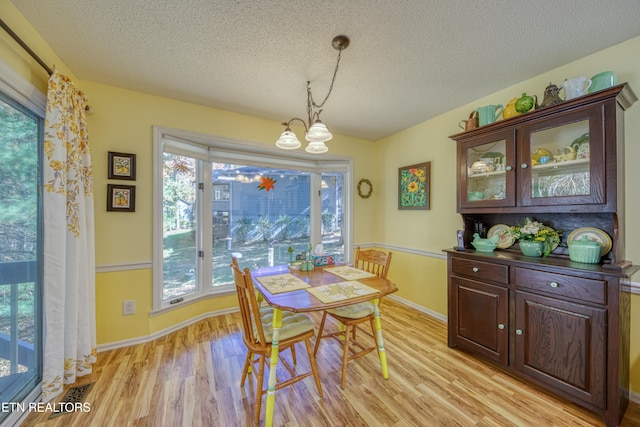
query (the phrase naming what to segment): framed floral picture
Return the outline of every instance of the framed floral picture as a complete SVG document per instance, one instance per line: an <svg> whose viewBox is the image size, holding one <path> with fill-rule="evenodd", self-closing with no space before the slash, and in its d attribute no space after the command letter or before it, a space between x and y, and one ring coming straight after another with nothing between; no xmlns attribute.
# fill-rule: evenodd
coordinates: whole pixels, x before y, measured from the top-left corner
<svg viewBox="0 0 640 427"><path fill-rule="evenodd" d="M398 210L430 210L430 162L426 162L418 164L402 167L398 171Z"/></svg>
<svg viewBox="0 0 640 427"><path fill-rule="evenodd" d="M135 212L135 186L126 185L108 184L107 187L107 211Z"/></svg>
<svg viewBox="0 0 640 427"><path fill-rule="evenodd" d="M108 179L136 180L136 155L134 154L113 152L108 152Z"/></svg>

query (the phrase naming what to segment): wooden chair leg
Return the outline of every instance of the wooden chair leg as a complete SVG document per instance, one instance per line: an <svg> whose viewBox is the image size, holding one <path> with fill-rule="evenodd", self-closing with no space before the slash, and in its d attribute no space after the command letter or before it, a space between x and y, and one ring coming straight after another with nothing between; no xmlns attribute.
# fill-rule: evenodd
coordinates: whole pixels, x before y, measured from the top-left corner
<svg viewBox="0 0 640 427"><path fill-rule="evenodd" d="M251 352L247 352L247 357L246 355L245 363L243 368L240 386L243 387L246 379L247 375L249 372L251 366L251 362L253 355Z"/></svg>
<svg viewBox="0 0 640 427"><path fill-rule="evenodd" d="M342 374L341 385L341 389L345 389L347 370L347 366L349 353L350 333L353 326L346 325L345 332L344 336L345 338L343 345L344 345L343 353Z"/></svg>
<svg viewBox="0 0 640 427"><path fill-rule="evenodd" d="M318 333L315 344L313 354L314 358L315 358L322 336L324 325L326 320L327 314L326 312L323 312L323 314L319 328Z"/></svg>
<svg viewBox="0 0 640 427"><path fill-rule="evenodd" d="M319 375L316 364L315 356L312 354L312 350L310 340L306 338L305 342L312 371L317 386L318 392L320 397L323 397L322 388Z"/></svg>
<svg viewBox="0 0 640 427"><path fill-rule="evenodd" d="M294 370L295 368L297 363L296 356L295 344L293 345L292 345L290 349L291 349L292 358Z"/></svg>
<svg viewBox="0 0 640 427"><path fill-rule="evenodd" d="M254 416L255 424L259 426L260 419L260 415L262 399L263 391L263 385L265 362L266 356L261 353L259 360L259 371L258 371L256 388L255 397L255 412Z"/></svg>
<svg viewBox="0 0 640 427"><path fill-rule="evenodd" d="M372 333L375 343L378 354L380 354L380 350L378 341L378 337L377 332L375 328L375 323L374 319L370 319L370 324Z"/></svg>

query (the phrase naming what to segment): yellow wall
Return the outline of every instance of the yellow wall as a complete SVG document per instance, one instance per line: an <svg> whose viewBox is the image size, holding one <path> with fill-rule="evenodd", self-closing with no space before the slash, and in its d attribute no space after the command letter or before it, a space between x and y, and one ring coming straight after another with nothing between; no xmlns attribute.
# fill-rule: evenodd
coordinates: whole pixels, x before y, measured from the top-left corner
<svg viewBox="0 0 640 427"><path fill-rule="evenodd" d="M565 79L580 75L589 77L601 71L612 70L618 75L619 83L628 82L640 97L640 36L625 42L489 95L417 125L377 142L376 149L380 183L377 204L376 231L375 240L383 245L402 247L436 254L455 245L455 231L461 227L461 217L456 214L456 162L455 142L447 136L461 132L458 123L465 118L477 107L492 104L505 104L524 92L535 94L541 99L545 87L551 82L558 84ZM446 296L446 260L429 255L394 254L393 265L390 270L390 276L400 287L398 295L443 315L447 315ZM640 102L636 102L625 114L626 164L626 258L635 264L640 265L640 223L634 219L640 218L640 195L637 184L640 180L640 168L635 164L640 157ZM431 211L397 211L397 167L431 160ZM631 328L631 388L640 393L640 295L634 294L632 298ZM419 270L419 275L403 270L408 267ZM633 278L640 283L640 273Z"/></svg>
<svg viewBox="0 0 640 427"><path fill-rule="evenodd" d="M398 291L392 295L425 308L435 316L444 320L447 314L446 262L437 257L413 253L387 246L383 246L379 250L388 250L393 253L388 278L398 285ZM444 287L442 281L444 277Z"/></svg>
<svg viewBox="0 0 640 427"><path fill-rule="evenodd" d="M455 212L455 143L447 137L460 131L456 124L478 106L507 102L524 92L541 96L544 88L551 81L556 83L577 75L590 76L606 69L615 71L621 82L628 81L640 95L640 38L636 38L482 98L375 143L338 136L330 143L331 152L355 157L355 182L366 177L373 183L374 191L369 199L354 198L355 221L355 243L375 242L395 251L390 276L399 286L398 296L436 313L446 315L446 265L440 250L455 245L455 230L461 227L460 217ZM38 54L48 64L53 64L76 81L77 86L85 92L95 112L88 120L94 170L96 223L96 262L99 267L151 261L152 125L158 125L271 145L281 130L279 123L74 79L74 75L7 0L0 0L0 15ZM154 317L147 314L151 308L151 269L98 273L96 279L98 342L102 344L147 337L198 316L235 305L234 296L206 300ZM106 186L106 160L108 151L132 152L138 154L137 204L135 213L105 212ZM397 211L397 168L422 161L431 161L431 211ZM46 88L46 73L0 30L0 58L43 92ZM632 295L631 388L640 393L640 338L638 322L640 318L640 296ZM640 158L640 102L626 113L626 159ZM626 173L627 191L627 218L639 218L640 200L637 188L629 184L640 182L640 170L629 160ZM635 264L640 264L640 242L632 237L639 235L640 223L627 221L627 258ZM136 299L137 315L121 316L121 303L127 299Z"/></svg>

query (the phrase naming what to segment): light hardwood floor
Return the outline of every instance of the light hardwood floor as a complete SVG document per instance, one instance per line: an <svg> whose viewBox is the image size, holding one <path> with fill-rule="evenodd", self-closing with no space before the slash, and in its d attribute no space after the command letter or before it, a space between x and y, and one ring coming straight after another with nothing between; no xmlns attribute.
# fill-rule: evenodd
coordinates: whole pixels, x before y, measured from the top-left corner
<svg viewBox="0 0 640 427"><path fill-rule="evenodd" d="M274 420L276 426L603 426L599 416L523 382L489 364L447 347L445 324L391 299L385 299L381 310L390 377L387 381L382 378L376 352L349 363L346 389L340 390L341 361L339 342L324 339L318 352L318 366L322 380L324 398L319 397L312 377L277 392ZM49 420L49 413L31 413L22 426L151 426L251 426L253 409L253 381L248 381L242 389L239 384L245 353L239 325L239 313L208 318L149 343L99 353L93 374L77 383L95 382L86 400L91 406L89 413L69 413ZM621 426L640 426L640 405L631 403ZM297 352L299 369L307 369L306 352L301 346ZM260 422L264 423L264 403Z"/></svg>

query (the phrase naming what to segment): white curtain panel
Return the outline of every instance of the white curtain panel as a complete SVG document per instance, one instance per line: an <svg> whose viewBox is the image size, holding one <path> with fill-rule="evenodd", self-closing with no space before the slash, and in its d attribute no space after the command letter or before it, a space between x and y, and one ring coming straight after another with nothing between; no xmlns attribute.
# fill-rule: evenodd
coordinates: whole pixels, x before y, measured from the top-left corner
<svg viewBox="0 0 640 427"><path fill-rule="evenodd" d="M49 80L48 86L44 136L43 194L44 212L44 355L42 391L43 401L48 401L63 392L64 384L74 383L77 377L90 374L96 357L94 211L92 170L85 119L86 98L67 77L54 70Z"/></svg>

